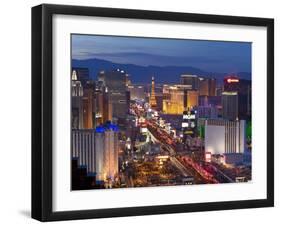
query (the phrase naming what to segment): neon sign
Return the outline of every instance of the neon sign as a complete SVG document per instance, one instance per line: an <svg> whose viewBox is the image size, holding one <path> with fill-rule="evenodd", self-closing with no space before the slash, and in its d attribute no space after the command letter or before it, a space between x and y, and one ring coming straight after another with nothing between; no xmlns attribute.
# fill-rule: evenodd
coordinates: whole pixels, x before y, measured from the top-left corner
<svg viewBox="0 0 281 226"><path fill-rule="evenodd" d="M227 81L229 83L234 83L232 82L236 83L239 82L239 79L233 78L228 78Z"/></svg>

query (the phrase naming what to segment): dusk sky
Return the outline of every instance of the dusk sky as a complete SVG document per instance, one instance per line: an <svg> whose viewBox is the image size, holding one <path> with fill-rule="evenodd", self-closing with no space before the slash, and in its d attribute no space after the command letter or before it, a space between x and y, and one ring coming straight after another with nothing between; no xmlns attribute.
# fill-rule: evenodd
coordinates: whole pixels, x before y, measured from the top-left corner
<svg viewBox="0 0 281 226"><path fill-rule="evenodd" d="M134 64L144 66L152 65L159 66L192 66L206 71L231 73L242 72L251 72L251 43L212 41L188 40L169 39L149 38L137 38L114 36L79 35L78 35L72 35L72 59L89 59L96 58L111 61L115 63Z"/></svg>

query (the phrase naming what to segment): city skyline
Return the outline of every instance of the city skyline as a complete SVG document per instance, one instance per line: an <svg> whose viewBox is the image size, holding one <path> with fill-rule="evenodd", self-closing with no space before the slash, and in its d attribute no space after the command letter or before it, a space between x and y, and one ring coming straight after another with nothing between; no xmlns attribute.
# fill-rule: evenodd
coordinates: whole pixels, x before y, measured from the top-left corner
<svg viewBox="0 0 281 226"><path fill-rule="evenodd" d="M251 73L251 43L243 42L234 42L199 40L173 39L148 38L134 37L109 36L97 35L80 35L72 34L72 59L79 60L96 59L100 59L122 64L133 64L141 66L186 66L199 68L204 71L222 73L233 73L244 72Z"/></svg>
<svg viewBox="0 0 281 226"><path fill-rule="evenodd" d="M90 60L87 64L81 65L74 64L74 59L81 48L76 48L74 40L73 49L71 77L71 118L72 138L71 147L72 183L72 190L124 188L134 187L169 186L181 185L230 183L247 182L252 180L252 136L251 132L252 106L252 84L251 79L246 79L235 73L212 75L200 70L200 74L180 70L170 67L168 61L158 58L164 66L155 73L157 67L151 65L152 70L143 70L144 67L126 67L127 64L109 64L105 61L99 62ZM163 54L178 52L181 46L184 53L187 47L182 42L192 42L188 40L175 40L161 39L161 43L154 43L156 39L130 38L124 38L120 43L120 37L99 36L99 51L107 47L111 52L103 55L112 56L124 47L124 40L127 44L126 50L131 51L133 47L147 51L145 55L138 54L142 59L144 64L152 59L146 54L152 51ZM230 52L226 51L233 48L233 43L205 42L192 40L193 44L188 46L207 51L212 44L218 49L223 48L231 57L226 59L223 52L215 52L226 62L234 63L229 59L238 57L234 51ZM85 39L79 40L88 50L92 55L93 49ZM129 61L134 54L127 53L121 56ZM140 77L141 83L135 83L136 77ZM178 57L186 57L182 53L178 53ZM202 44L196 47L193 42ZM252 57L247 55L243 58L250 58L250 62ZM93 65L97 70L90 70ZM217 62L214 56L213 65ZM112 44L106 45L110 39ZM99 56L98 51L94 56Z"/></svg>

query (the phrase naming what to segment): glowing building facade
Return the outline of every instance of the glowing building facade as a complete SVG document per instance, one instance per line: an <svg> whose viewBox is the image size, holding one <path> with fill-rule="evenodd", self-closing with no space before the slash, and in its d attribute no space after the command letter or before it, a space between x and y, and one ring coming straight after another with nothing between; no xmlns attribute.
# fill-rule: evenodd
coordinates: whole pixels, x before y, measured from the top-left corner
<svg viewBox="0 0 281 226"><path fill-rule="evenodd" d="M95 145L96 151L95 149L96 155L96 180L99 181L113 181L116 176L117 176L118 170L118 154L119 148L118 133L118 129L116 125L110 124L108 123L104 125L106 126L100 126L96 128L96 134L95 139L96 147Z"/></svg>
<svg viewBox="0 0 281 226"><path fill-rule="evenodd" d="M113 181L118 173L118 152L119 148L118 131L118 127L110 123L107 123L102 126L99 126L95 129L86 129L72 130L72 158L77 159L79 167L85 167L87 170L87 174L94 174L96 177L96 181Z"/></svg>
<svg viewBox="0 0 281 226"><path fill-rule="evenodd" d="M190 110L191 109L195 107L198 106L198 91L196 90L188 90L187 93L187 106Z"/></svg>
<svg viewBox="0 0 281 226"><path fill-rule="evenodd" d="M83 95L82 100L83 121L83 128L86 129L90 129L94 128L94 88L94 83L91 81L87 81L87 82L84 87Z"/></svg>
<svg viewBox="0 0 281 226"><path fill-rule="evenodd" d="M240 153L244 153L246 146L246 136L245 134L246 124L245 120L236 121L232 121L220 119L205 119L205 152L208 152L212 154L219 154L224 155L222 154Z"/></svg>
<svg viewBox="0 0 281 226"><path fill-rule="evenodd" d="M163 93L164 93L166 97L163 101L163 112L167 114L182 114L184 110L184 89L179 88L181 87L174 86L170 86L168 87L164 87Z"/></svg>
<svg viewBox="0 0 281 226"><path fill-rule="evenodd" d="M183 114L183 111L187 109L187 108L191 109L197 106L198 106L198 91L196 90L191 90L192 85L175 85L169 86L165 85L163 88L163 97L164 95L163 104L163 112L166 114Z"/></svg>

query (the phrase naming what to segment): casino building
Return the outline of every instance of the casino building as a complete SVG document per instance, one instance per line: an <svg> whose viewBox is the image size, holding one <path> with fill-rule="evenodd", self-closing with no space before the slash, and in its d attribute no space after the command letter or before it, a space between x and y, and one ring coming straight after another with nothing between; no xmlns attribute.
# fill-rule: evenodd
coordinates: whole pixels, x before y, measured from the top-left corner
<svg viewBox="0 0 281 226"><path fill-rule="evenodd" d="M251 88L251 80L244 79L238 78L240 77L233 75L229 75L231 76L226 76L224 79L223 92L229 93L233 93L236 92L237 94L237 100L238 104L237 109L238 118L241 119L250 119L251 117L251 107L252 103ZM231 98L231 101L233 101L233 98Z"/></svg>
<svg viewBox="0 0 281 226"><path fill-rule="evenodd" d="M199 102L198 95L198 91L196 90L191 90L192 86L190 85L164 85L163 88L163 97L164 95L163 104L163 113L168 114L176 114L181 115L185 109L189 108L190 109L195 107L198 106L198 100Z"/></svg>
<svg viewBox="0 0 281 226"><path fill-rule="evenodd" d="M118 132L119 130L117 126L109 122L108 122L103 125L99 126L95 129L86 129L72 130L72 159L76 159L78 168L86 168L87 175L95 175L95 180L98 181L105 182L109 181L113 183L113 181L116 176L118 172L118 153L119 147Z"/></svg>
<svg viewBox="0 0 281 226"><path fill-rule="evenodd" d="M240 120L232 121L220 119L205 119L205 152L208 152L212 154L218 154L222 155L225 154L244 153L246 146L246 124L245 120Z"/></svg>

